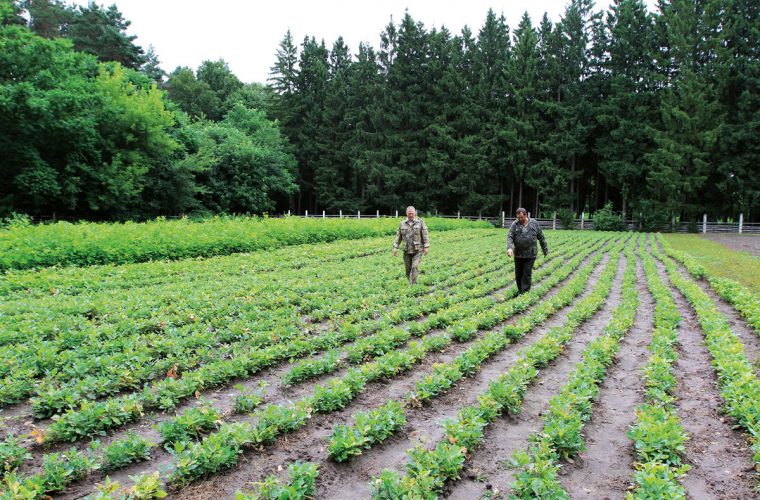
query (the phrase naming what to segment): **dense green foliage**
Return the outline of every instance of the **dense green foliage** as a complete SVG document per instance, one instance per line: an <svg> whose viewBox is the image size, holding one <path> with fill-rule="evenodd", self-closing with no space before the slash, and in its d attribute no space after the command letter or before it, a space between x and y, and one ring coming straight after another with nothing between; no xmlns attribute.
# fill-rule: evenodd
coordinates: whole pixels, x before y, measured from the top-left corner
<svg viewBox="0 0 760 500"><path fill-rule="evenodd" d="M198 81L191 71L189 76L210 93L208 106L198 91L181 93L181 76L170 78L165 91L157 86L164 79L153 50L146 56L125 31L129 24L114 7L67 7L58 1L30 0L21 3L29 16L28 26L15 22L10 6L0 27L0 173L6 181L0 188L0 213L18 212L50 216L123 219L197 212L260 213L272 210L298 188L294 183L295 161L277 125L266 117L267 93L259 86L245 86L231 74L223 61L204 63L198 71ZM20 4L13 2L17 12L22 12Z"/></svg>
<svg viewBox="0 0 760 500"><path fill-rule="evenodd" d="M341 38L330 48L308 36L299 47L288 32L281 42L270 82L277 95L272 111L296 150L299 192L297 210L391 208L406 202L447 213L512 211L519 206L547 215L559 208L594 211L609 202L627 219L658 212L662 216L648 219L650 228L669 223L672 216L689 221L703 214L734 217L740 211L753 214L760 208L760 183L750 171L760 152L753 140L760 118L760 62L756 52L760 37L760 6L751 0L666 0L658 3L658 13L649 13L643 0L615 0L607 12L597 12L589 0L572 0L556 24L544 17L536 25L526 14L511 27L491 10L479 31L453 34L444 27L428 28L407 14L398 23L385 26L378 51L364 44L352 58Z"/></svg>
<svg viewBox="0 0 760 500"><path fill-rule="evenodd" d="M145 223L128 222L123 224L91 223L74 224L63 222L42 225L14 224L0 231L0 270L63 265L117 264L153 260L201 257L275 248L282 246L394 234L397 228L397 219L327 219L219 217L200 222L184 219L168 221L161 219ZM492 227L489 223L455 219L427 218L428 227L435 232L470 227Z"/></svg>
<svg viewBox="0 0 760 500"><path fill-rule="evenodd" d="M197 212L252 213L279 211L396 210L411 203L430 212L500 213L524 206L536 215L592 213L609 203L625 219L638 219L642 230L657 230L674 219L694 221L704 213L725 219L743 212L750 221L760 208L760 180L753 174L760 159L757 131L760 123L760 6L752 0L661 0L651 13L643 0L614 0L607 11L599 11L590 0L571 0L559 20L506 19L489 10L481 28L454 34L444 27L429 28L408 14L384 27L379 48L362 43L354 54L340 36L331 47L308 35L300 43L287 33L278 47L269 85L242 82L223 60L201 62L198 68L179 67L166 76L152 47L145 51L126 31L130 24L115 6L69 6L62 0L4 0L0 20L0 172L7 181L0 189L0 213L17 212L50 216L122 219Z"/></svg>

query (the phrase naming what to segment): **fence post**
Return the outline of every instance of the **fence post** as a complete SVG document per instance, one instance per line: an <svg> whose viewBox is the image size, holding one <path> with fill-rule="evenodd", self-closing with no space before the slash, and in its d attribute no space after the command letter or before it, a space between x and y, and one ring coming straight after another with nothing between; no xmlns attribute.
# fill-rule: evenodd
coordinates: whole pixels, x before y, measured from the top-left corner
<svg viewBox="0 0 760 500"><path fill-rule="evenodd" d="M343 218L342 209L340 209L339 212L339 218L343 219L341 218Z"/></svg>
<svg viewBox="0 0 760 500"><path fill-rule="evenodd" d="M580 229L583 230L584 228L584 217L585 213L583 210L581 213L581 222Z"/></svg>
<svg viewBox="0 0 760 500"><path fill-rule="evenodd" d="M556 211L553 212L552 230L556 230Z"/></svg>
<svg viewBox="0 0 760 500"><path fill-rule="evenodd" d="M501 227L504 228L505 226L505 211L502 211L501 214Z"/></svg>
<svg viewBox="0 0 760 500"><path fill-rule="evenodd" d="M703 214L703 224L702 233L705 234L706 234L707 230L707 213Z"/></svg>
<svg viewBox="0 0 760 500"><path fill-rule="evenodd" d="M357 211L357 219L361 219L361 212L359 211Z"/></svg>
<svg viewBox="0 0 760 500"><path fill-rule="evenodd" d="M457 215L457 219L460 219L460 213L458 210Z"/></svg>
<svg viewBox="0 0 760 500"><path fill-rule="evenodd" d="M395 217L398 218L398 210L396 210L395 213Z"/></svg>
<svg viewBox="0 0 760 500"><path fill-rule="evenodd" d="M380 214L379 216L379 210L377 210L376 213L376 218L379 218Z"/></svg>
<svg viewBox="0 0 760 500"><path fill-rule="evenodd" d="M291 210L288 210L287 215L290 216L291 214Z"/></svg>
<svg viewBox="0 0 760 500"><path fill-rule="evenodd" d="M740 213L739 216L739 234L742 234L743 230L743 213Z"/></svg>
<svg viewBox="0 0 760 500"><path fill-rule="evenodd" d="M482 220L482 211L479 211L479 219L478 219L479 221Z"/></svg>
<svg viewBox="0 0 760 500"><path fill-rule="evenodd" d="M324 219L326 217L325 210L323 210L322 213L322 218Z"/></svg>
<svg viewBox="0 0 760 500"><path fill-rule="evenodd" d="M308 214L308 210L305 210L305 217L309 218L307 217L309 216Z"/></svg>

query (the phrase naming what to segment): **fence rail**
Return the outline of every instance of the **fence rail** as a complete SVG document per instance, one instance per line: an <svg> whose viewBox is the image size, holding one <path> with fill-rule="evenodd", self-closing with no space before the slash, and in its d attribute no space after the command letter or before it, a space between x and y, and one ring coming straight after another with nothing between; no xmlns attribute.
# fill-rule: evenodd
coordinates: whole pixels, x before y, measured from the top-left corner
<svg viewBox="0 0 760 500"><path fill-rule="evenodd" d="M679 222L663 226L661 230L683 233L689 232L708 233L718 233L751 234L760 235L760 222L744 222L742 213L738 222L709 222L705 215L700 223ZM326 211L297 213L288 212L281 214L269 215L273 217L281 217L286 216L316 218L342 218L351 219L374 218L398 218L404 216L403 212L383 213L378 210L368 212L354 211L340 211L336 213L327 213ZM504 212L499 216L456 214L446 214L430 213L427 215L444 218L488 221L496 227L509 227L516 218L508 217ZM535 218L543 229L564 229L560 219L555 218ZM579 230L594 230L593 218L589 219L584 215L580 218L573 220L572 228ZM54 222L58 220L68 220L76 223L77 219L44 215L29 217L33 223L39 223ZM624 224L628 230L634 231L639 229L639 224L633 220L625 220ZM180 216L167 216L166 219L180 219Z"/></svg>
<svg viewBox="0 0 760 500"><path fill-rule="evenodd" d="M739 222L707 222L706 218L696 226L696 232L703 233L726 233L749 234L760 234L760 222L746 223L741 215ZM341 211L337 214L330 214L325 211L314 213L293 214L289 211L281 215L315 218L350 218L354 219L369 218L393 218L404 217L403 213L396 211L392 214L388 213L382 213L377 210L373 212L345 212ZM468 215L459 213L455 215L432 213L428 215L444 218L488 221L496 227L509 227L515 218L506 216L505 212L500 216ZM683 222L672 224L666 224L661 230L677 232L695 232L695 227L693 223ZM534 218L543 229L565 229L559 219L555 218ZM572 228L579 230L594 230L593 218L589 219L583 216L573 220ZM628 230L635 231L639 229L639 223L634 220L624 220L624 224Z"/></svg>

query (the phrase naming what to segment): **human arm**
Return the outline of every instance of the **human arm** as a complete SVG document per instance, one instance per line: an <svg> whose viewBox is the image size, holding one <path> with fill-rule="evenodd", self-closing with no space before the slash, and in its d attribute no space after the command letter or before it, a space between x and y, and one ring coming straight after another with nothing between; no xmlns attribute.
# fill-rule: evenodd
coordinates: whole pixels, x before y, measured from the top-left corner
<svg viewBox="0 0 760 500"><path fill-rule="evenodd" d="M540 243L544 257L548 256L548 245L545 238L543 231L537 221L536 226L537 224L537 237Z"/></svg>
<svg viewBox="0 0 760 500"><path fill-rule="evenodd" d="M514 236L515 226L513 222L508 231L507 240L507 255L511 258L514 254Z"/></svg>
<svg viewBox="0 0 760 500"><path fill-rule="evenodd" d="M401 227L399 226L396 237L394 241L393 248L393 256L395 257L397 254L398 249L399 245L402 240L402 236Z"/></svg>
<svg viewBox="0 0 760 500"><path fill-rule="evenodd" d="M421 231L420 229L421 237L421 241L423 250L422 250L424 254L427 254L430 246L428 229L424 221L421 221Z"/></svg>

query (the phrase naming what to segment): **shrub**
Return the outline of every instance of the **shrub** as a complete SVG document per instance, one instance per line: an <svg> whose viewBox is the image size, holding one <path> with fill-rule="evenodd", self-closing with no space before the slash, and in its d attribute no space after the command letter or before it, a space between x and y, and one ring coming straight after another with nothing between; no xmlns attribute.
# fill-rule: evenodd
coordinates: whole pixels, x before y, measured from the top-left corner
<svg viewBox="0 0 760 500"><path fill-rule="evenodd" d="M613 212L611 202L608 202L603 208L596 211L593 216L593 229L599 231L624 231L626 228L621 216Z"/></svg>

